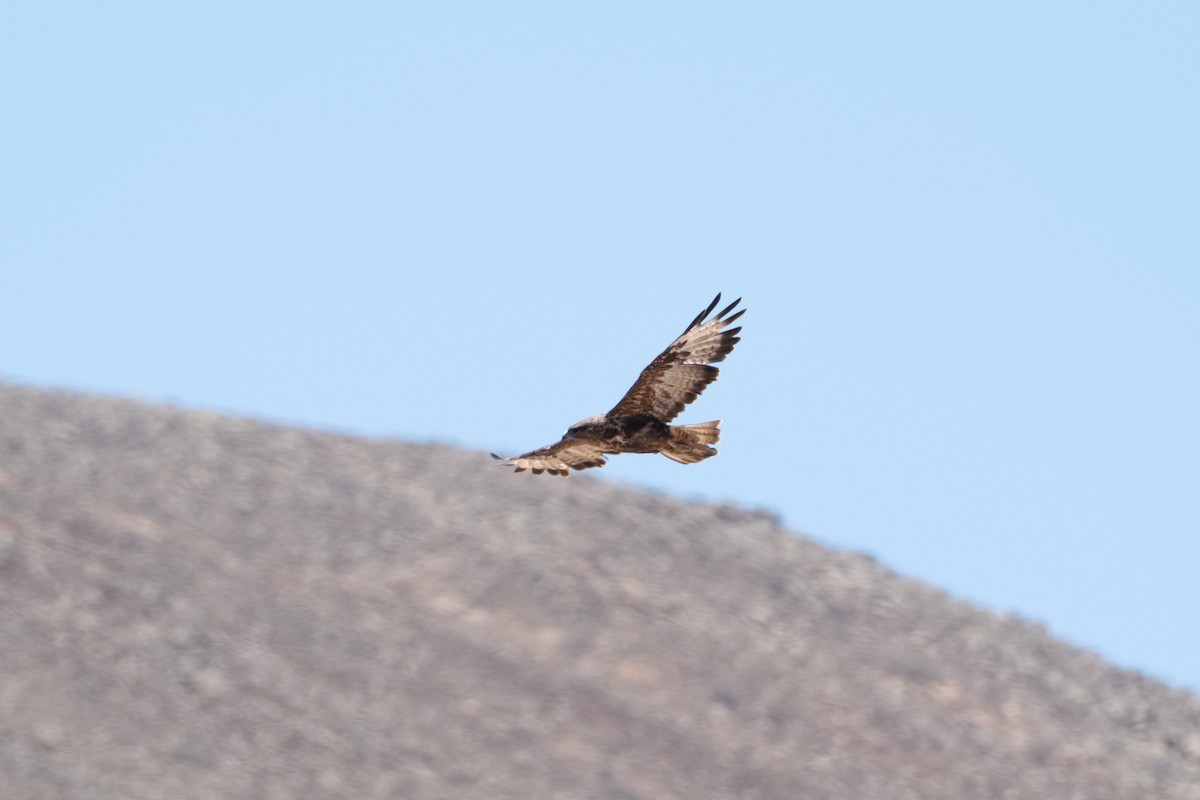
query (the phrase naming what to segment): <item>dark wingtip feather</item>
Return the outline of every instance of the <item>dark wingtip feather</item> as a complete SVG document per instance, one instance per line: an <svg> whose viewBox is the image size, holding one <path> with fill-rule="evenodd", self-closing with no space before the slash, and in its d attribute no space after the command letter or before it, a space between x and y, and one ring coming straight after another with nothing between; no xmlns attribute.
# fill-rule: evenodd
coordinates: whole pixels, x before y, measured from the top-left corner
<svg viewBox="0 0 1200 800"><path fill-rule="evenodd" d="M494 453L490 453L491 457L496 460L499 461L504 461L505 459L498 455L493 452Z"/></svg>
<svg viewBox="0 0 1200 800"><path fill-rule="evenodd" d="M685 329L684 333L694 328L702 322L712 311L717 305L722 297L720 292L716 296L706 309L699 314L697 316Z"/></svg>
<svg viewBox="0 0 1200 800"><path fill-rule="evenodd" d="M743 298L739 297L719 313L716 318L718 320L722 319L740 303ZM741 314L745 313L745 309L743 309L736 314L728 319L727 322L732 322L738 318Z"/></svg>

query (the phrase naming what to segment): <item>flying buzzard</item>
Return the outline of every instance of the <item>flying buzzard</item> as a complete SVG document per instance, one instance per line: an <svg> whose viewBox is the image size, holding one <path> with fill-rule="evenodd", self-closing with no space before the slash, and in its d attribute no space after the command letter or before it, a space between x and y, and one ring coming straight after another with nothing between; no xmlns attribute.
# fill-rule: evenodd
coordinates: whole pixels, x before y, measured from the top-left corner
<svg viewBox="0 0 1200 800"><path fill-rule="evenodd" d="M705 322L722 297L719 293L705 310L698 315L681 335L647 366L619 403L606 414L582 420L569 428L559 442L512 458L504 459L492 453L493 457L520 472L529 470L536 474L547 473L567 477L570 471L602 466L607 462L604 456L622 453L660 453L682 464L695 463L718 453L711 445L719 441L719 420L685 425L668 424L710 384L718 378L719 369L710 365L724 360L739 340L740 327L729 328L746 310L727 316L740 302L740 298Z"/></svg>

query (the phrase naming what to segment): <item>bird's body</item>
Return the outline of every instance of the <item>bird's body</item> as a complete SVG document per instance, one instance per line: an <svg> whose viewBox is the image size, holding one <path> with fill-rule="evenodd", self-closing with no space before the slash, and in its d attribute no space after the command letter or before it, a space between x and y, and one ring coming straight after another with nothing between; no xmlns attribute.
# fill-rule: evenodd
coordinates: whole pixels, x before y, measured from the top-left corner
<svg viewBox="0 0 1200 800"><path fill-rule="evenodd" d="M509 459L493 456L518 471L568 476L569 470L603 466L607 462L604 456L622 453L660 453L680 463L695 463L718 453L711 445L719 441L719 420L686 425L669 425L671 421L710 384L717 379L719 372L712 364L723 360L739 340L740 327L729 327L745 310L726 316L740 303L740 297L710 320L704 321L720 301L720 293L673 343L643 370L638 379L618 404L606 414L588 418L570 427L559 442Z"/></svg>
<svg viewBox="0 0 1200 800"><path fill-rule="evenodd" d="M650 414L640 413L623 416L597 416L582 421L569 428L564 438L596 438L608 441L617 452L644 453L658 452L669 437L670 426Z"/></svg>

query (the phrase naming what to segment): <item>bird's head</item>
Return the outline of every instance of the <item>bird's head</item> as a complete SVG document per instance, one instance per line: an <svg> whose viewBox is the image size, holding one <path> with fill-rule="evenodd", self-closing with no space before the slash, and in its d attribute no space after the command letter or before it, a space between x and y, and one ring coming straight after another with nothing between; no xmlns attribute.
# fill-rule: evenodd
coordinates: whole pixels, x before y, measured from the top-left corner
<svg viewBox="0 0 1200 800"><path fill-rule="evenodd" d="M580 435L584 432L599 427L602 423L605 417L601 416L595 416L584 419L570 426L564 435L564 438L572 438Z"/></svg>

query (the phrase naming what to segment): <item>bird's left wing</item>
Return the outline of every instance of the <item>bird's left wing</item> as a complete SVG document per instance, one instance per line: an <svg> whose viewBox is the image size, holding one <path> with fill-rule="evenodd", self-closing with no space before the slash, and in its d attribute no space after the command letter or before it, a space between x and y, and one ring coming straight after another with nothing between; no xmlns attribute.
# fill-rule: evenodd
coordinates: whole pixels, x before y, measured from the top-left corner
<svg viewBox="0 0 1200 800"><path fill-rule="evenodd" d="M546 472L552 475L560 475L567 477L570 469L580 470L593 467L602 467L606 462L602 446L599 442L576 438L561 440L554 444L517 456L505 459L493 453L492 456L506 466L514 466L514 472L531 471L535 474Z"/></svg>

